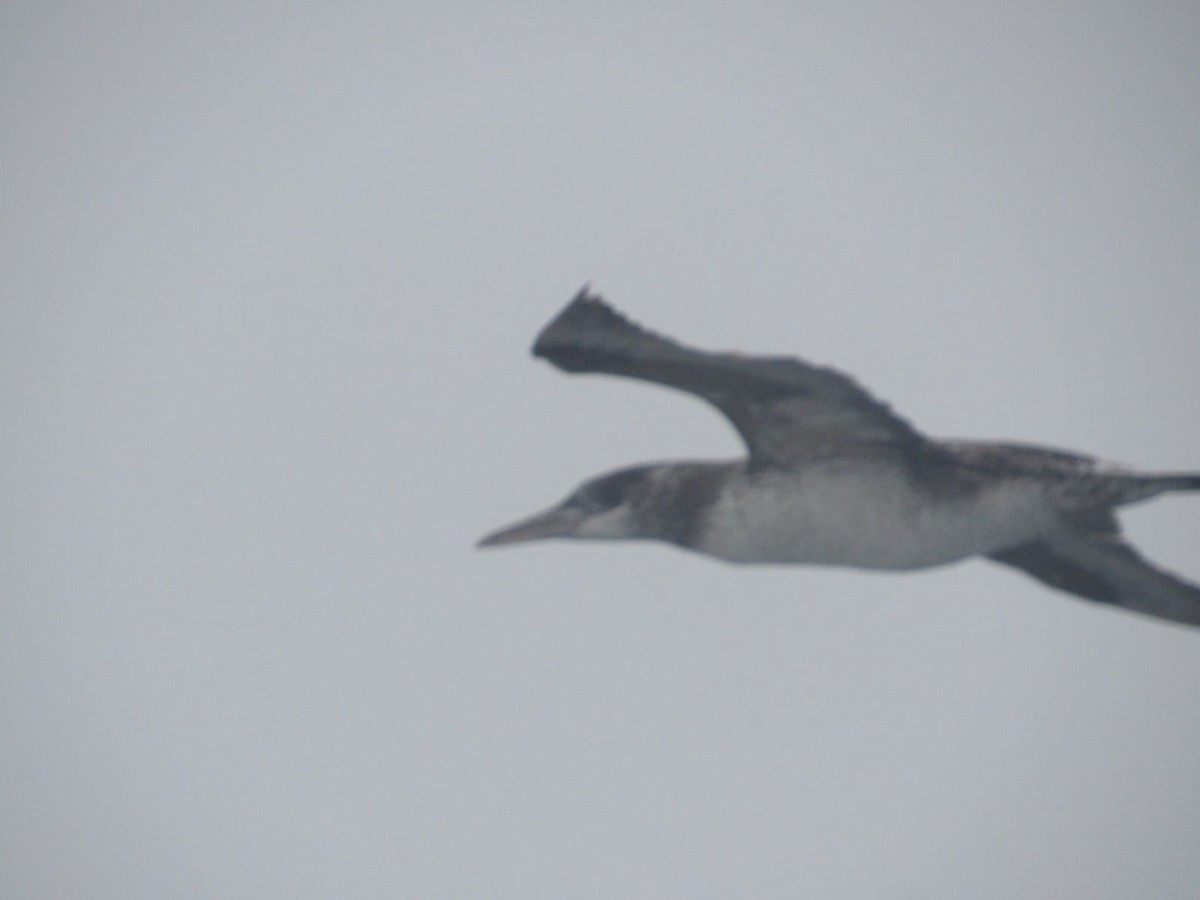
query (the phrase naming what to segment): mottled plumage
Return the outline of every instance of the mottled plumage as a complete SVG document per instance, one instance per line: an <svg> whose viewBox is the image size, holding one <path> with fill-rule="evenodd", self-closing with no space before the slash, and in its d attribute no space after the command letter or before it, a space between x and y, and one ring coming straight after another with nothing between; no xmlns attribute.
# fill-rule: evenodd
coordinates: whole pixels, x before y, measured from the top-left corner
<svg viewBox="0 0 1200 900"><path fill-rule="evenodd" d="M585 287L539 335L532 351L565 371L614 374L657 383L695 394L713 405L729 419L748 447L748 457L739 461L658 463L624 469L587 481L559 506L483 538L483 547L551 537L660 540L732 562L822 564L893 570L922 568L979 555L1019 569L1053 587L1084 597L1186 624L1200 625L1200 588L1149 564L1122 538L1113 510L1167 491L1200 490L1200 474L1140 474L1075 453L1015 444L929 439L844 374L792 358L704 352L689 348L633 324Z"/></svg>

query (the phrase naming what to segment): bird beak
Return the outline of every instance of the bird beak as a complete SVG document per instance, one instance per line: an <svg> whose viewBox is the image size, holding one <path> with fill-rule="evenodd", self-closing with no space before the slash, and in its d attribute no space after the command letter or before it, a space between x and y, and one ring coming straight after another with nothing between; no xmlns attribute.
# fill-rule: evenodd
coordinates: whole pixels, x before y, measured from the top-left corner
<svg viewBox="0 0 1200 900"><path fill-rule="evenodd" d="M571 537L584 516L577 510L560 506L548 510L487 535L478 542L477 547L498 546L541 539Z"/></svg>

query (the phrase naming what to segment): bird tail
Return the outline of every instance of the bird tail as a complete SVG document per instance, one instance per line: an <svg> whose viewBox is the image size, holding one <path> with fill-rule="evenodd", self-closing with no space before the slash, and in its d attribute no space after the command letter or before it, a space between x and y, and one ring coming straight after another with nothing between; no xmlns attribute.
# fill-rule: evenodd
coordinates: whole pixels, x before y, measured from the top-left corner
<svg viewBox="0 0 1200 900"><path fill-rule="evenodd" d="M1152 475L1148 480L1162 492L1185 491L1200 491L1200 473L1171 473L1159 475Z"/></svg>
<svg viewBox="0 0 1200 900"><path fill-rule="evenodd" d="M1200 491L1200 473L1165 473L1161 474L1133 474L1121 479L1112 485L1116 490L1110 501L1116 506L1122 506L1138 503L1168 492Z"/></svg>

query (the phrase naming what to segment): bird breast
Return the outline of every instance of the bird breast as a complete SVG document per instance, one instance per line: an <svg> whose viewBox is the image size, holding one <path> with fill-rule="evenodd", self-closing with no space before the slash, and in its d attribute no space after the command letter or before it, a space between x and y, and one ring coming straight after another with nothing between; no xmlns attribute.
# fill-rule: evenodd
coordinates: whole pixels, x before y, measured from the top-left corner
<svg viewBox="0 0 1200 900"><path fill-rule="evenodd" d="M730 482L711 508L695 550L727 561L747 563L806 563L895 570L923 568L991 552L1029 540L1053 527L1054 515L1035 483L1008 481L957 494L923 489L898 465L832 461L797 472L751 474Z"/></svg>

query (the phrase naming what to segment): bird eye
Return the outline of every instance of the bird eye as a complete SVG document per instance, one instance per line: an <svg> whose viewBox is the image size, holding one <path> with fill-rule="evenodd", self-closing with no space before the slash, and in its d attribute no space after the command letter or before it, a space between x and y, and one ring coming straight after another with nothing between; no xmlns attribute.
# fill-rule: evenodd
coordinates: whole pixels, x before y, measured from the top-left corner
<svg viewBox="0 0 1200 900"><path fill-rule="evenodd" d="M607 509L620 505L624 500L631 485L642 478L642 470L632 469L621 471L604 476L590 483L580 493L585 495L584 500L591 505L603 509Z"/></svg>

